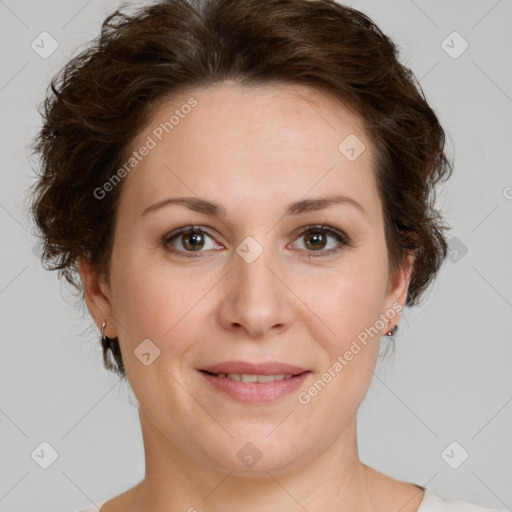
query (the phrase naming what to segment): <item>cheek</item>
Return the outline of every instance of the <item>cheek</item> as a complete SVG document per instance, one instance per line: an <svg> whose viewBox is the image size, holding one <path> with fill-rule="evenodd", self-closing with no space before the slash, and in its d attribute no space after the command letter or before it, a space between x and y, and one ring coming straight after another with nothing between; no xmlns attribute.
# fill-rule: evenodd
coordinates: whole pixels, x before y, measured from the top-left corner
<svg viewBox="0 0 512 512"><path fill-rule="evenodd" d="M113 313L118 323L121 336L121 345L129 357L143 340L149 339L161 350L161 356L155 362L155 367L171 360L177 361L190 356L192 340L198 338L196 331L200 331L202 325L200 318L208 313L204 310L208 305L209 301L205 294L205 290L211 289L218 280L218 276L199 275L174 269L167 263L152 264L148 266L147 260L139 255L126 256L118 259L113 258L112 273L112 283L116 293L113 302Z"/></svg>
<svg viewBox="0 0 512 512"><path fill-rule="evenodd" d="M303 280L302 290L298 295L306 298L305 302L312 313L318 317L326 325L324 330L331 348L342 349L367 328L375 324L384 308L387 279L387 258L377 246L373 250L369 250L350 257L340 268L321 278L309 280L307 276Z"/></svg>
<svg viewBox="0 0 512 512"><path fill-rule="evenodd" d="M372 379L379 351L379 341L382 334L382 325L379 319L383 312L387 273L385 265L366 262L360 259L358 265L353 265L329 279L324 279L320 288L314 293L309 292L308 306L312 312L308 314L310 331L316 342L322 347L324 354L318 378L310 388L305 389L300 402L310 404L313 410L319 409L330 420L332 425L338 425L353 417L367 392Z"/></svg>

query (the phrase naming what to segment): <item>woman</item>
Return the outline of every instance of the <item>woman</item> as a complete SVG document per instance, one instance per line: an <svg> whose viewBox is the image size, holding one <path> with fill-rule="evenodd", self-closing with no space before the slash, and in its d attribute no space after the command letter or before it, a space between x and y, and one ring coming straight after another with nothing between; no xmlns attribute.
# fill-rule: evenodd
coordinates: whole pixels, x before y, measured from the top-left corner
<svg viewBox="0 0 512 512"><path fill-rule="evenodd" d="M125 493L100 503L101 512L255 510L450 512L485 510L464 501L445 500L418 484L396 480L359 461L356 433L357 410L370 386L381 336L395 334L403 307L417 304L446 257L445 225L434 207L435 185L450 176L451 168L444 152L444 131L410 72L398 62L394 44L362 13L328 0L226 0L195 2L171 0L150 5L130 16L117 12L107 19L97 42L69 63L54 85L45 105L45 121L35 146L42 158L42 175L34 191L33 213L45 242L44 259L80 291L101 334L106 367L128 380L138 400L146 463L146 478Z"/></svg>

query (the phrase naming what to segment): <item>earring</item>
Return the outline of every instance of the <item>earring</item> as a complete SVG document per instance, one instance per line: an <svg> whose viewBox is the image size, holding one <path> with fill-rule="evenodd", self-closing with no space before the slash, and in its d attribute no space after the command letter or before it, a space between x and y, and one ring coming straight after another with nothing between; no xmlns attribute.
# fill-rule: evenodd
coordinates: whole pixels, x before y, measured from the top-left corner
<svg viewBox="0 0 512 512"><path fill-rule="evenodd" d="M391 330L386 333L387 336L393 336L396 332L398 328L398 325L395 325Z"/></svg>
<svg viewBox="0 0 512 512"><path fill-rule="evenodd" d="M108 349L110 346L112 342L112 339L107 337L104 331L107 323L106 319L103 323L101 331L102 335L102 344L105 349Z"/></svg>

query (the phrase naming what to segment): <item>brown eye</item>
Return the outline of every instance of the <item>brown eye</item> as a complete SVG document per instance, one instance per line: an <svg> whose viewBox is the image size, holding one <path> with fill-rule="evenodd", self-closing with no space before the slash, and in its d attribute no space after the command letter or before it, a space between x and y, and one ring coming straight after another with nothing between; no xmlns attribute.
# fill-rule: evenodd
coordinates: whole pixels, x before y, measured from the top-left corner
<svg viewBox="0 0 512 512"><path fill-rule="evenodd" d="M327 243L327 238L325 233L318 231L311 231L303 237L307 240L306 246L309 250L319 250L324 249Z"/></svg>
<svg viewBox="0 0 512 512"><path fill-rule="evenodd" d="M207 232L200 228L192 227L188 227L167 235L162 241L164 248L170 252L185 256L197 256L194 254L189 253L198 253L197 255L210 249L214 249L217 245L211 236Z"/></svg>
<svg viewBox="0 0 512 512"><path fill-rule="evenodd" d="M350 240L345 234L327 226L312 226L302 231L299 236L298 240L304 240L304 251L308 257L316 257L327 256L339 252L343 246L350 247ZM330 238L334 239L335 243L329 243Z"/></svg>
<svg viewBox="0 0 512 512"><path fill-rule="evenodd" d="M189 232L191 233L182 234L180 240L183 246L187 250L196 251L200 249L204 246L204 237L202 233L196 232Z"/></svg>

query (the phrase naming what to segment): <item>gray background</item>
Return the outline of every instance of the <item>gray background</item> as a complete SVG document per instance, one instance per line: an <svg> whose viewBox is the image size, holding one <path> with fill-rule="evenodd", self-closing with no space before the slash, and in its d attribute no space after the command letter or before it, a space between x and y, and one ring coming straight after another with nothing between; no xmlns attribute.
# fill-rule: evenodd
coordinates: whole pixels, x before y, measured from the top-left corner
<svg viewBox="0 0 512 512"><path fill-rule="evenodd" d="M451 253L423 306L405 312L395 344L396 350L381 361L359 416L359 441L362 461L396 478L431 487L444 496L456 497L494 508L512 508L512 347L509 324L512 317L512 169L512 73L510 63L512 4L510 0L449 1L403 0L362 0L348 3L368 14L401 48L403 60L413 69L449 136L449 154L455 157L454 178L440 191L439 201L452 228ZM1 353L0 362L0 511L69 511L112 497L137 483L144 475L143 449L135 399L127 387L103 369L97 329L88 316L73 308L67 287L52 273L42 269L24 208L27 189L34 179L26 147L41 122L37 110L51 77L84 43L98 34L101 21L120 3L113 0L70 1L0 0L0 106L0 149L1 161L0 222L1 233L0 272ZM44 440L56 449L59 458L47 469L42 469L30 455ZM60 46L44 60L30 46L44 30L50 33ZM464 41L451 33L457 31L470 46L460 56ZM456 469L462 458L465 449L470 457ZM382 350L390 343L383 337Z"/></svg>

